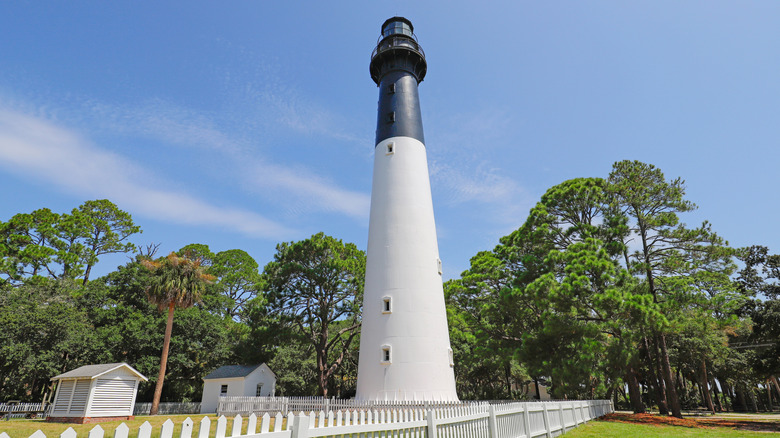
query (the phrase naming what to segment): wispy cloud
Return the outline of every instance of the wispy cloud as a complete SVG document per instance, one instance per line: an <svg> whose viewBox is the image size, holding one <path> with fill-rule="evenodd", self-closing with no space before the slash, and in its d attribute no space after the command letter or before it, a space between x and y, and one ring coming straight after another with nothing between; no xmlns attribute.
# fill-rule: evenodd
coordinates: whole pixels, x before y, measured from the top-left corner
<svg viewBox="0 0 780 438"><path fill-rule="evenodd" d="M490 108L466 113L445 113L434 119L434 133L432 137L442 145L457 145L446 149L446 153L432 152L435 157L430 166L432 185L444 202L452 206L477 205L488 213L484 216L503 231L516 228L526 215L533 202L532 198L520 180L506 174L507 163L495 161L507 155L501 149L514 146L513 141L507 133L512 132L512 127L515 123L508 110ZM433 144L431 148L437 148L439 144Z"/></svg>
<svg viewBox="0 0 780 438"><path fill-rule="evenodd" d="M267 192L278 193L280 189L285 193L286 199L285 207L290 213L297 214L313 210L344 214L353 218L363 220L368 218L370 203L370 196L365 193L347 190L340 188L327 178L314 174L309 173L305 168L298 169L256 161L245 167L242 173L248 178L249 186Z"/></svg>
<svg viewBox="0 0 780 438"><path fill-rule="evenodd" d="M186 193L159 189L164 184L153 184L159 179L134 162L117 154L100 149L73 131L58 126L46 120L0 108L0 165L9 171L49 182L66 191L89 197L108 197L123 208L162 220L181 224L206 225L237 230L249 236L279 239L292 235L294 231L259 214L246 210L215 205Z"/></svg>
<svg viewBox="0 0 780 438"><path fill-rule="evenodd" d="M258 137L262 140L268 140L264 135L248 139L252 134L237 129L228 133L222 125L226 122L219 117L206 115L159 100L155 100L133 107L119 107L91 102L84 111L90 119L88 125L99 130L131 136L142 136L151 140L158 147L175 147L196 148L205 156L209 156L230 166L229 178L236 182L237 186L270 199L282 200L279 205L290 216L306 215L315 212L324 212L340 214L360 220L367 219L370 199L368 194L342 188L331 179L299 164L292 163L284 165L270 162L262 156L263 145L257 145ZM321 130L315 120L308 129L302 126L301 130L312 129L321 135ZM310 116L316 119L314 110L310 110ZM325 119L332 116L320 115Z"/></svg>

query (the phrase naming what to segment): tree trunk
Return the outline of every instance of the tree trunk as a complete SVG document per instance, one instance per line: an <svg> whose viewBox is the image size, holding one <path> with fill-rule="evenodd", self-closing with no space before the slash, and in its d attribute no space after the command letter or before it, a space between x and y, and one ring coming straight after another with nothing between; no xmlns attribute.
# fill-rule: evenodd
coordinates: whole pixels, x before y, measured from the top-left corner
<svg viewBox="0 0 780 438"><path fill-rule="evenodd" d="M329 334L326 324L327 318L321 316L319 319L323 327L317 335L315 349L316 347L316 356L318 371L318 383L321 396L326 398L328 395L328 389L329 371L327 363L327 346Z"/></svg>
<svg viewBox="0 0 780 438"><path fill-rule="evenodd" d="M755 388L751 386L746 388L748 392L748 398L750 402L752 408L752 412L758 412L764 410L763 403L760 399L758 401L754 389Z"/></svg>
<svg viewBox="0 0 780 438"><path fill-rule="evenodd" d="M660 369L657 359L658 356L656 347L651 350L647 337L643 338L645 348L648 356L648 367L650 371L651 385L655 388L656 400L659 410L660 415L668 415L668 405L666 399L666 394L662 379L661 381L658 377L656 370Z"/></svg>
<svg viewBox="0 0 780 438"><path fill-rule="evenodd" d="M89 278L92 266L91 264L88 264L85 270L84 277L82 285L86 285L88 282L88 278Z"/></svg>
<svg viewBox="0 0 780 438"><path fill-rule="evenodd" d="M680 369L678 369L676 373L675 379L676 383L676 390L678 394L686 394L687 385L685 380Z"/></svg>
<svg viewBox="0 0 780 438"><path fill-rule="evenodd" d="M617 392L622 396L627 405L631 406L631 401L630 403L629 397L626 393L622 386L620 387L619 387ZM614 404L617 405L617 403Z"/></svg>
<svg viewBox="0 0 780 438"><path fill-rule="evenodd" d="M772 400L773 398L772 389L771 384L769 380L768 379L766 383L767 391L767 397L768 411L773 413L774 409Z"/></svg>
<svg viewBox="0 0 780 438"><path fill-rule="evenodd" d="M709 380L713 391L715 404L718 412L723 412L723 405L720 400L718 387L716 383L714 378L713 378Z"/></svg>
<svg viewBox="0 0 780 438"><path fill-rule="evenodd" d="M172 329L175 305L172 301L169 305L163 348L161 356L160 370L158 375L158 379L156 383L152 405L150 412L150 415L157 415L161 396L166 369L169 350L170 341Z"/></svg>
<svg viewBox="0 0 780 438"><path fill-rule="evenodd" d="M509 364L507 363L504 368L505 379L507 395L511 399L512 394L511 379L511 369Z"/></svg>
<svg viewBox="0 0 780 438"><path fill-rule="evenodd" d="M633 368L629 368L626 374L626 380L628 385L630 397L630 401L633 412L636 414L645 412L645 408L644 404L641 399L641 394L635 372Z"/></svg>
<svg viewBox="0 0 780 438"><path fill-rule="evenodd" d="M780 381L779 383L777 377L773 375L774 376L770 376L770 379L772 383L773 383L776 390L778 397L779 402L780 400Z"/></svg>
<svg viewBox="0 0 780 438"><path fill-rule="evenodd" d="M678 418L682 418L681 409L669 360L669 357L664 333L657 336L661 352L661 360L663 376L665 383L668 403L673 416Z"/></svg>
<svg viewBox="0 0 780 438"><path fill-rule="evenodd" d="M320 390L321 395L326 398L328 395L328 386L327 388L328 380L328 376L324 357L318 357L319 380L318 383Z"/></svg>
<svg viewBox="0 0 780 438"><path fill-rule="evenodd" d="M736 397L735 398L735 403L734 410L740 412L747 412L748 409L744 392L742 389L742 385L738 383L734 387Z"/></svg>
<svg viewBox="0 0 780 438"><path fill-rule="evenodd" d="M715 410L709 389L708 388L708 375L706 366L706 362L702 359L700 370L701 368L701 380L700 387L704 396L704 401L706 406L708 410L714 414Z"/></svg>

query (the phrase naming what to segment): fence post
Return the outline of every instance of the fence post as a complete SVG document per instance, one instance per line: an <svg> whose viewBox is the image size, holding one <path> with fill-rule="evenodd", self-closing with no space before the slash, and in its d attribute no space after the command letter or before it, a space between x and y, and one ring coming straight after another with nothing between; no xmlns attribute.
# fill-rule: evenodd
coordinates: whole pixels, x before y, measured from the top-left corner
<svg viewBox="0 0 780 438"><path fill-rule="evenodd" d="M308 438L309 434L309 417L302 412L297 416L295 416L292 427L291 438Z"/></svg>
<svg viewBox="0 0 780 438"><path fill-rule="evenodd" d="M427 438L437 438L437 425L435 419L435 411L429 409L427 412ZM427 406L427 401L426 404Z"/></svg>
<svg viewBox="0 0 780 438"><path fill-rule="evenodd" d="M489 408L488 427L489 425L489 438L498 438L497 427L497 423L495 409L495 405L490 405Z"/></svg>
<svg viewBox="0 0 780 438"><path fill-rule="evenodd" d="M562 402L558 404L559 408L559 414L562 430L562 434L566 432L565 418L564 415L564 406Z"/></svg>
<svg viewBox="0 0 780 438"><path fill-rule="evenodd" d="M552 436L551 432L551 428L547 403L543 402L543 416L545 427L546 437L551 438Z"/></svg>
<svg viewBox="0 0 780 438"><path fill-rule="evenodd" d="M527 402L525 403L524 404L524 420L525 438L531 438L530 421L529 403Z"/></svg>

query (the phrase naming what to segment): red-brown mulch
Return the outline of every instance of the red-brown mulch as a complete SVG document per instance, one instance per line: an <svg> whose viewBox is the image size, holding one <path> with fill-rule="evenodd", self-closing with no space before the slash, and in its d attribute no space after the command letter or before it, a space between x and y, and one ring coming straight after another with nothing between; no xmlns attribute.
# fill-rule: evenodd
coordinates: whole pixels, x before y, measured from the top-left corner
<svg viewBox="0 0 780 438"><path fill-rule="evenodd" d="M641 414L611 413L598 420L603 421L630 423L653 425L667 425L694 428L716 428L720 427L738 430L763 431L770 432L780 432L780 422L774 421L768 421L759 419L753 420L726 419L720 418L685 418L681 419L669 416L665 416L650 414Z"/></svg>

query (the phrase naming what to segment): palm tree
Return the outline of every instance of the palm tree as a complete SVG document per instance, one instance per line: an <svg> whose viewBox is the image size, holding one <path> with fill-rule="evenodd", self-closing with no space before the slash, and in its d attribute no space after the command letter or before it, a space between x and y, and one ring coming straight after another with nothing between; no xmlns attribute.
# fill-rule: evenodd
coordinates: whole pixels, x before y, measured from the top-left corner
<svg viewBox="0 0 780 438"><path fill-rule="evenodd" d="M157 305L160 310L168 309L168 315L161 358L159 375L157 380L150 415L157 415L166 369L175 307L188 308L199 302L205 286L213 281L214 277L204 272L205 268L201 264L201 259L186 253L180 256L173 252L166 257L162 257L156 260L145 259L141 260L142 265L154 273L152 281L145 289L150 302Z"/></svg>

